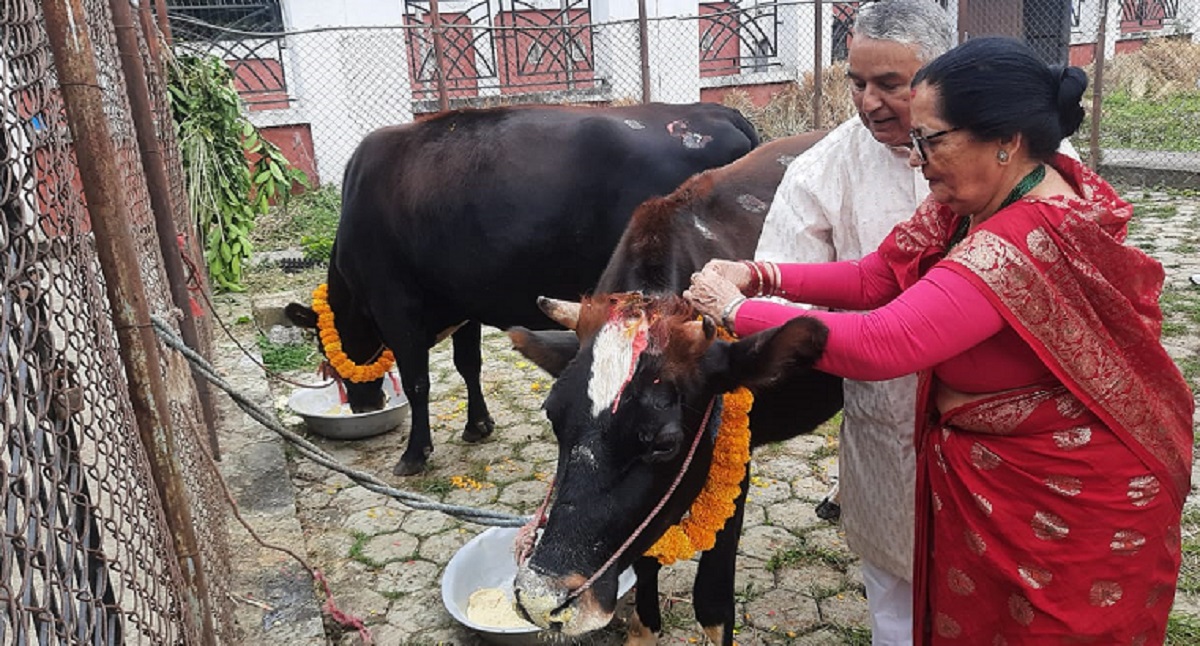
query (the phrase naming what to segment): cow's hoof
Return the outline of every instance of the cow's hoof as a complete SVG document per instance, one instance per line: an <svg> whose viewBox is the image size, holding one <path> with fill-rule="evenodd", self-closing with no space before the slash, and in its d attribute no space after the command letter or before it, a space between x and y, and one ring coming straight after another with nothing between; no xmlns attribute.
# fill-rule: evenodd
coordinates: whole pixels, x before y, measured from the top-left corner
<svg viewBox="0 0 1200 646"><path fill-rule="evenodd" d="M462 440L469 443L477 443L490 436L494 431L494 421L489 417L482 421L469 424L465 427L462 436Z"/></svg>
<svg viewBox="0 0 1200 646"><path fill-rule="evenodd" d="M397 476L407 476L419 474L425 470L427 462L425 459L417 460L413 460L406 458L402 458L393 468L393 474Z"/></svg>
<svg viewBox="0 0 1200 646"><path fill-rule="evenodd" d="M832 522L836 522L840 519L841 509L839 504L828 499L825 499L816 507L815 512L819 518Z"/></svg>

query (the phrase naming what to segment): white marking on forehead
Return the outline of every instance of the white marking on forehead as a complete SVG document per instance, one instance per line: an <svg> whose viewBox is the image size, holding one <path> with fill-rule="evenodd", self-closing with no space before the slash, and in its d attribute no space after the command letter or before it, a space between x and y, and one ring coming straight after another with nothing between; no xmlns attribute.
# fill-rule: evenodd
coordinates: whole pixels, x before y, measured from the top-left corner
<svg viewBox="0 0 1200 646"><path fill-rule="evenodd" d="M703 223L699 217L693 214L693 224L703 237L710 240L715 240L716 238L715 234Z"/></svg>
<svg viewBox="0 0 1200 646"><path fill-rule="evenodd" d="M634 346L639 333L645 326L644 321L640 320L622 320L610 321L599 332L593 346L593 361L590 379L588 385L588 395L592 404L592 415L597 418L603 410L611 408L619 396L631 373L637 359Z"/></svg>

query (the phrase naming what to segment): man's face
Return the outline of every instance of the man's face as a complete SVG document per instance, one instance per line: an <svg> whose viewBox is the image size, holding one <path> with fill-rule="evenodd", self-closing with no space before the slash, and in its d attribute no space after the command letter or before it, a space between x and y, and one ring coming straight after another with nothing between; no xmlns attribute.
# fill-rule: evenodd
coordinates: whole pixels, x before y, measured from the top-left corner
<svg viewBox="0 0 1200 646"><path fill-rule="evenodd" d="M851 85L852 99L860 117L878 141L886 145L900 146L909 144L910 115L909 110L911 80L921 66L916 46L885 40L858 37L852 39L849 48L849 66L848 75Z"/></svg>

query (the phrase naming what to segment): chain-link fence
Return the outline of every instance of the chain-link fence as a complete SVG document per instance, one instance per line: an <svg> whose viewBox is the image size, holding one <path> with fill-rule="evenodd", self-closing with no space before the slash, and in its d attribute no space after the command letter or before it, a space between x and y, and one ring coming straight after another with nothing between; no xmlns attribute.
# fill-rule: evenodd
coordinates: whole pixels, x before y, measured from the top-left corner
<svg viewBox="0 0 1200 646"><path fill-rule="evenodd" d="M171 296L149 190L122 60L133 55L149 83L148 137L159 145L151 156L163 164L168 207L179 232L189 232L183 185L155 47L158 35L145 39L137 12L145 6L117 0L0 0L0 273L0 419L5 430L0 473L0 644L174 644L235 643L229 598L224 508L213 485L220 479L206 453L205 416L186 363L151 340L150 351L132 361L124 340L149 329L148 313L176 322L183 319ZM143 302L114 302L118 281L130 281L102 257L113 215L129 237L128 264ZM146 404L134 382L139 367L161 384L148 404L159 405L160 425L145 428ZM87 165L99 129L106 139L108 177L97 178ZM120 50L118 24L136 37ZM130 326L122 315L140 310L143 314ZM78 97L95 97L91 113ZM104 181L117 191L93 192ZM173 524L182 515L189 525Z"/></svg>
<svg viewBox="0 0 1200 646"><path fill-rule="evenodd" d="M767 139L834 124L853 115L844 76L847 43L859 2L735 0L716 2L698 0L646 3L633 0L398 0L357 11L354 4L302 2L298 0L169 0L176 50L213 53L230 62L253 121L299 165L321 182L338 182L349 152L371 128L406 122L445 108L530 102L594 103L718 101L744 110ZM1092 77L1105 76L1098 118L1077 135L1077 149L1126 157L1132 153L1151 164L1177 164L1175 153L1200 151L1199 45L1193 42L1200 20L1200 0L988 0L934 0L945 8L961 39L988 34L1010 35L1028 41L1048 62L1084 65Z"/></svg>

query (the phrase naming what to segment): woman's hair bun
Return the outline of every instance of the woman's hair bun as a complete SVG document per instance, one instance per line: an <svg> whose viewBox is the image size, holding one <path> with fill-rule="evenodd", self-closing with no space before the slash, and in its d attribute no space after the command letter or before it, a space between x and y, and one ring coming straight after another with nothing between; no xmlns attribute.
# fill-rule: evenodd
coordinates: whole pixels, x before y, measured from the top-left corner
<svg viewBox="0 0 1200 646"><path fill-rule="evenodd" d="M1066 68L1057 67L1053 68L1057 82L1057 88L1056 105L1063 137L1067 137L1075 133L1081 124L1084 116L1084 110L1081 103L1085 91L1088 85L1088 79L1086 73L1078 67L1071 66Z"/></svg>

